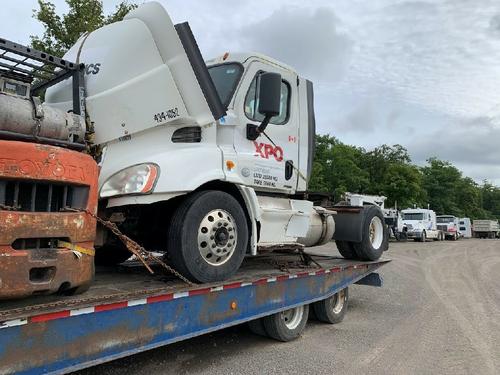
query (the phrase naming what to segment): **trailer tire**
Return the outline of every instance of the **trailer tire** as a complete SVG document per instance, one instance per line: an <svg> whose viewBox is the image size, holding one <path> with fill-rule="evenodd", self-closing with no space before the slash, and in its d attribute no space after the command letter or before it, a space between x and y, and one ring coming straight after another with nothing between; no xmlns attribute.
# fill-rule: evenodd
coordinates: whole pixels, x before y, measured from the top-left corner
<svg viewBox="0 0 500 375"><path fill-rule="evenodd" d="M346 259L357 259L357 256L353 246L352 242L344 241L335 241L338 250L341 255Z"/></svg>
<svg viewBox="0 0 500 375"><path fill-rule="evenodd" d="M106 244L100 248L96 250L94 260L94 264L97 266L105 266L107 267L116 265L124 262L128 259L133 255L126 247L123 243L116 241L111 242L113 243Z"/></svg>
<svg viewBox="0 0 500 375"><path fill-rule="evenodd" d="M262 318L258 318L260 319L253 320L248 322L248 326L251 332L257 335L265 337L269 337L269 336L266 331Z"/></svg>
<svg viewBox="0 0 500 375"><path fill-rule="evenodd" d="M231 277L239 268L245 255L248 245L248 229L246 217L242 207L234 197L227 193L220 191L209 190L196 192L187 197L174 212L168 234L167 247L168 258L174 268L190 280L203 283L221 281Z"/></svg>
<svg viewBox="0 0 500 375"><path fill-rule="evenodd" d="M335 324L341 322L344 318L345 314L347 310L348 300L348 288L346 287L332 296L323 300L313 303L312 305L314 313L319 321L331 324Z"/></svg>
<svg viewBox="0 0 500 375"><path fill-rule="evenodd" d="M358 243L353 243L353 247L359 260L373 261L379 259L382 255L384 251L388 249L388 230L385 224L383 215L379 207L375 206L366 206L363 212L365 216L363 221L362 236L362 241Z"/></svg>
<svg viewBox="0 0 500 375"><path fill-rule="evenodd" d="M286 342L291 341L299 337L305 328L308 319L309 311L309 304L300 306L267 316L262 319L264 324L265 330L270 337L276 340Z"/></svg>

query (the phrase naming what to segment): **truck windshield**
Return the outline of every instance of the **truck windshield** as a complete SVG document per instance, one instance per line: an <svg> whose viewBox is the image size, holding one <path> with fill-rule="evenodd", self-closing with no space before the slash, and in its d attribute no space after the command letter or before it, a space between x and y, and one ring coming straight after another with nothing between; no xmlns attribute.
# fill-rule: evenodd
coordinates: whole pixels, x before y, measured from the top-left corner
<svg viewBox="0 0 500 375"><path fill-rule="evenodd" d="M215 86L218 93L221 101L226 109L230 102L235 90L243 71L242 65L238 63L226 63L208 67L209 73Z"/></svg>
<svg viewBox="0 0 500 375"><path fill-rule="evenodd" d="M403 213L403 220L423 220L424 216L423 213Z"/></svg>
<svg viewBox="0 0 500 375"><path fill-rule="evenodd" d="M447 223L454 222L454 218L452 217L437 217L436 221L438 222L436 223Z"/></svg>

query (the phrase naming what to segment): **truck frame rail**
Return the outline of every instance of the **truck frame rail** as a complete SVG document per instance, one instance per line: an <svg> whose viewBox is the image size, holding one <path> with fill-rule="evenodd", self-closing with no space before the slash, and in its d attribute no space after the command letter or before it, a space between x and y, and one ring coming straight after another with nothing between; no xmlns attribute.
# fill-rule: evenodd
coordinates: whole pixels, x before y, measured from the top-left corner
<svg viewBox="0 0 500 375"><path fill-rule="evenodd" d="M235 277L219 284L204 284L190 287L183 283L160 274L151 277L136 263L126 263L118 268L97 273L95 285L86 294L79 296L39 296L30 300L6 302L0 305L0 373L65 373L88 367L189 338L242 323L298 306L315 302L329 297L353 283L377 285L378 281L373 281L374 271L389 261L385 259L372 262L350 261L336 257L313 255L314 262L307 268L296 263L297 257L289 254L273 254L248 259Z"/></svg>

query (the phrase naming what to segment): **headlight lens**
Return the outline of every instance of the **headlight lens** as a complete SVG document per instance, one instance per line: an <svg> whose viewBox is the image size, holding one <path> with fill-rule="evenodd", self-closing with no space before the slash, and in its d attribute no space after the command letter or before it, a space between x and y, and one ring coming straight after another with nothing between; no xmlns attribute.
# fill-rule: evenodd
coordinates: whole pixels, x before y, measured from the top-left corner
<svg viewBox="0 0 500 375"><path fill-rule="evenodd" d="M125 169L111 176L103 185L100 191L100 197L104 198L121 195L134 194L145 194L150 193L153 189L159 174L159 167L153 164L140 164Z"/></svg>

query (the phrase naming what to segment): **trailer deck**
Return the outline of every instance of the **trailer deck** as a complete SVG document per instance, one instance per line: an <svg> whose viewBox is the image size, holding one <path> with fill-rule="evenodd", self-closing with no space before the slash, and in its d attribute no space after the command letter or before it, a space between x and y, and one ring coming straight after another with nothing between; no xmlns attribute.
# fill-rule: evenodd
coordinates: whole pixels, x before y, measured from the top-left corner
<svg viewBox="0 0 500 375"><path fill-rule="evenodd" d="M314 262L307 266L298 264L298 255L282 254L271 254L248 258L234 277L221 283L190 286L160 272L150 276L144 267L135 262L128 262L114 269L98 270L94 284L88 292L77 296L39 296L19 301L0 302L0 373L64 373L87 367L255 319L304 304L311 303L328 297L351 284L362 280L390 260L384 259L372 262L350 261L337 257L313 255Z"/></svg>

